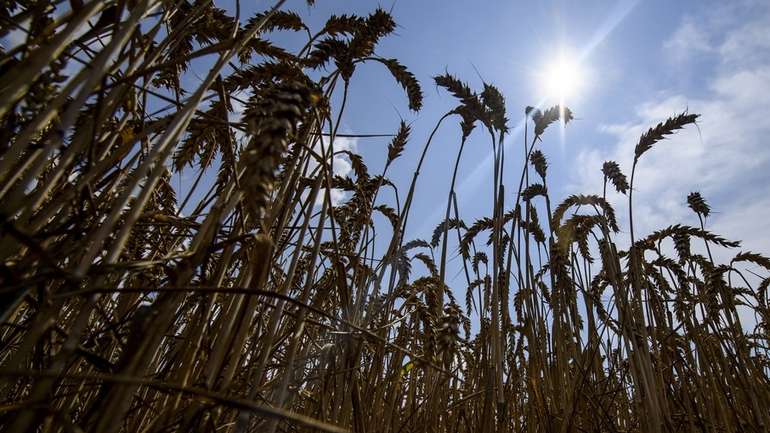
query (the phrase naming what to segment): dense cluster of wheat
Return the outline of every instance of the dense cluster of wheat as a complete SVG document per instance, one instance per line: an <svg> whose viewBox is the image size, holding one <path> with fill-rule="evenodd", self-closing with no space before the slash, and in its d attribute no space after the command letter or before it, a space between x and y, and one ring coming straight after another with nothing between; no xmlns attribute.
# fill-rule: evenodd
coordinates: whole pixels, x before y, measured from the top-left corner
<svg viewBox="0 0 770 433"><path fill-rule="evenodd" d="M549 125L573 119L568 108L527 109L523 152L505 159L503 144L508 132L504 98L492 84L476 91L447 73L434 81L457 99L457 107L441 117L433 132L450 119L460 119L461 135L444 217L429 240L404 238L417 181L434 135L427 139L409 187L387 175L408 144L410 129L403 121L388 147L384 170L372 174L360 156L335 147L351 78L362 63L379 63L403 87L412 111L423 105L419 82L396 60L377 56L375 47L396 25L383 9L366 16L332 15L321 29L310 30L298 15L276 7L247 19L204 0L72 0L68 2L8 1L0 5L0 33L24 40L0 52L0 426L1 432L198 432L297 431L360 432L715 432L763 431L770 427L767 278L770 259L745 251L724 265L715 262L710 251L739 245L703 229L710 208L697 192L686 198L701 226L674 225L642 237L633 231L633 212L621 223L606 196L626 193L630 206L638 161L665 136L697 120L686 112L650 129L638 140L629 179L614 161L604 163L605 191L600 195L574 195L554 206L549 195L547 158L538 147ZM463 222L454 190L463 149L470 136L492 144L494 205L485 219ZM276 30L307 34L307 44L296 52L272 44L267 36ZM464 287L446 287L448 259L457 254ZM199 59L209 62L199 83L186 87L181 78ZM333 159L344 155L352 164L353 176L334 175ZM518 185L505 185L504 172L523 156ZM193 180L172 187L171 172L193 173ZM334 188L348 192L342 203L331 199ZM615 239L621 225L630 228L631 238ZM753 312L751 328L738 315Z"/></svg>

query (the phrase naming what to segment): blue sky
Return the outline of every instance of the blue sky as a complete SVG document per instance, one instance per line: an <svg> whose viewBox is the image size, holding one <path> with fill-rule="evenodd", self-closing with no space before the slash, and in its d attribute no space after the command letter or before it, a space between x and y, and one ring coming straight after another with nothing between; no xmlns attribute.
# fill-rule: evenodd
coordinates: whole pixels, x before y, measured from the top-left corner
<svg viewBox="0 0 770 433"><path fill-rule="evenodd" d="M570 193L601 193L601 162L611 158L629 175L634 145L642 131L667 117L685 110L702 114L698 128L691 128L656 146L640 163L635 195L635 216L640 234L679 222L697 226L697 218L687 209L685 199L689 191L700 190L715 210L708 227L728 238L744 239L744 249L770 252L770 198L768 194L770 151L764 142L770 131L770 8L769 2L571 1L510 2L402 1L378 4L392 12L399 26L395 34L383 40L377 51L380 56L399 58L422 82L425 95L424 108L419 114L409 112L404 94L380 65L363 66L353 78L343 129L357 133L390 133L396 130L400 116L413 124L412 140L390 174L404 195L423 144L437 119L456 104L452 97L434 86L431 76L447 71L479 89L483 79L499 87L505 95L512 128L520 122L525 105L534 105L545 97L537 77L562 50L582 61L585 86L578 96L567 102L577 119L566 128L563 138L556 127L546 133L542 147L550 161L549 186L557 202ZM450 121L440 128L418 185L407 238L427 237L442 218L454 159L459 143L459 125ZM484 162L490 154L488 138L477 129L461 162L459 197L462 218L468 223L491 212L491 169ZM379 5L373 2L320 1L309 10L302 1L289 1L285 7L300 12L315 29L332 13L354 12L365 15ZM386 139L362 139L342 144L357 148L375 173L381 168L386 151ZM515 131L507 140L510 147L506 171L512 176L521 164L522 136ZM626 214L625 196L613 195L611 200L621 215ZM461 285L463 278L451 274L449 284ZM509 189L516 188L511 176Z"/></svg>
<svg viewBox="0 0 770 433"><path fill-rule="evenodd" d="M519 126L526 105L551 105L559 101L547 96L540 76L562 54L580 60L584 83L578 95L565 101L577 118L562 131L556 126L547 131L540 146L549 159L549 188L554 204L573 193L602 194L601 164L614 159L629 176L635 145L643 131L670 116L686 110L701 114L697 127L690 127L646 152L639 165L635 188L635 227L637 238L676 223L698 226L698 219L686 205L686 195L699 190L714 209L706 228L729 239L744 241L741 249L770 254L770 198L767 186L770 179L770 150L765 141L770 135L770 2L753 0L678 2L657 0L585 1L401 1L385 3L322 0L309 9L303 0L288 0L284 8L300 12L311 29L319 29L331 14L354 13L365 16L378 6L391 10L399 28L378 46L377 55L397 58L422 82L425 98L422 112L410 113L404 93L380 64L361 65L354 76L342 127L344 133L395 133L401 118L412 124L411 139L404 154L387 173L400 189L402 204L425 140L440 117L456 106L456 100L433 84L432 76L449 72L479 90L484 80L497 86L505 95L512 131L506 142L507 208L512 207L520 170L523 138ZM445 123L438 132L421 173L405 239L429 239L434 228L442 219L461 131L456 120ZM461 218L469 225L478 218L491 215L492 175L489 138L477 127L467 146L461 163L457 189ZM362 154L372 173L379 173L385 161L388 139L337 140L334 149L349 148ZM447 283L462 300L466 284L452 238ZM627 196L611 192L608 197L620 218L619 245L626 246L628 238ZM297 44L299 35L277 34L272 36L278 43ZM716 259L728 261L737 251L715 250ZM335 163L340 175L350 171L350 165L341 157ZM755 323L745 310L744 323ZM380 199L393 204L387 192Z"/></svg>
<svg viewBox="0 0 770 433"><path fill-rule="evenodd" d="M634 196L636 237L677 223L698 226L698 219L686 206L686 195L699 190L713 208L706 228L731 240L742 240L741 250L770 254L770 146L770 0L698 1L630 0L610 1L515 1L401 0L388 2L319 0L310 8L304 0L288 0L282 9L298 11L312 31L320 29L331 14L352 13L365 16L379 6L391 11L398 25L396 32L382 40L376 51L379 56L400 59L423 85L424 109L418 113L410 112L405 94L382 65L375 63L359 66L351 82L348 103L342 123L342 133L394 134L402 118L413 126L406 152L389 169L388 176L398 187L402 204L425 140L440 117L457 105L455 99L434 85L432 77L447 71L479 90L485 81L497 86L506 97L511 132L506 141L506 210L512 207L521 166L523 136L519 128L526 106L542 103L547 107L559 102L545 92L541 76L562 54L580 61L583 89L565 101L576 117L565 129L550 127L539 146L549 159L549 188L553 207L571 193L602 194L601 163L614 159L629 176L635 143L646 129L684 110L701 114L697 124L660 143L644 155L638 167ZM439 129L420 176L405 239L428 239L443 218L455 158L460 142L459 120L451 119ZM465 148L457 185L460 216L469 226L478 218L491 215L492 189L491 149L488 137L477 127ZM390 138L339 139L334 148L360 152L372 173L381 173ZM457 256L456 239L450 236L447 283L461 300L467 285ZM624 248L628 240L627 197L613 192L607 196L618 214L621 232L615 240ZM183 87L194 88L205 75L213 60L201 57L182 77ZM298 49L306 43L304 33L278 32L267 36L281 46ZM185 196L197 173L190 168L172 177L180 198ZM241 2L242 20L270 7L275 0ZM217 161L205 175L191 203L198 201L215 179ZM385 249L388 223L377 212L378 250ZM7 47L23 43L23 33L16 30L0 41ZM350 163L342 156L335 159L335 170L343 176L351 171ZM715 250L716 259L727 262L737 251ZM388 188L377 199L393 206L392 194ZM234 11L234 0L224 0L216 5ZM744 323L757 323L745 309ZM81 67L70 62L68 74ZM417 265L414 274L426 272ZM338 191L335 200L345 199Z"/></svg>
<svg viewBox="0 0 770 433"><path fill-rule="evenodd" d="M401 118L412 124L412 136L405 153L393 166L388 176L398 185L403 199L423 145L436 121L457 102L433 84L432 76L448 71L478 89L484 80L497 86L505 94L512 133L507 139L507 190L514 190L518 179L512 179L521 166L522 135L515 128L522 120L524 107L545 100L540 75L562 52L580 60L585 82L581 93L566 101L577 117L561 134L558 127L546 132L541 147L549 159L549 188L556 203L571 193L601 193L601 162L615 159L628 176L636 139L647 127L684 110L702 114L697 128L688 128L644 155L639 168L635 194L635 214L639 235L674 223L697 224L697 218L686 208L685 197L691 190L701 191L714 210L707 227L728 238L743 240L743 249L770 253L770 199L767 186L770 179L770 152L766 137L770 137L770 2L753 0L703 1L624 0L618 1L508 1L404 0L384 2L319 0L312 8L303 0L288 0L283 9L299 12L311 29L319 29L331 14L354 13L365 16L379 6L391 11L398 25L396 33L385 38L378 47L377 55L398 58L422 82L425 98L422 112L410 113L404 93L381 64L361 65L351 83L350 96L342 127L348 133L395 133ZM427 238L442 218L460 135L458 121L448 121L439 130L418 184L406 239ZM461 216L468 224L491 213L490 143L479 127L471 137L461 162L458 188ZM378 173L384 163L388 139L340 140L335 146L354 149L363 155L372 172ZM272 1L241 2L243 19L271 5ZM302 45L301 34L277 33L269 37L280 44ZM183 77L191 87L206 72L206 59ZM621 216L626 212L625 196L614 194L609 197ZM450 272L448 284L461 288L463 278ZM350 168L342 157L336 163L341 174ZM626 218L621 219L621 230L627 230ZM181 180L191 179L193 173L184 173ZM512 192L505 201L513 203Z"/></svg>

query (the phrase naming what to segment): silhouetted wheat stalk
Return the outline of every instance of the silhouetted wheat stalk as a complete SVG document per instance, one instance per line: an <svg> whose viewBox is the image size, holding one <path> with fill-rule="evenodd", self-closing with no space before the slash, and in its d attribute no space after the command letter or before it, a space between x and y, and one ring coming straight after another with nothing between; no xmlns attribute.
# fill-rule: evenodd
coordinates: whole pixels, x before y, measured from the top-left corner
<svg viewBox="0 0 770 433"><path fill-rule="evenodd" d="M701 225L673 225L638 238L633 231L633 192L638 160L657 142L696 120L696 114L679 114L652 128L638 140L629 181L615 161L603 163L603 194L573 194L552 208L546 154L539 148L553 123L573 120L568 107L527 108L519 186L504 184L504 171L518 158L504 158L508 123L503 93L487 82L477 91L447 72L434 78L459 104L440 118L426 142L405 195L402 180L387 178L409 144L411 126L402 121L387 147L385 167L373 174L362 157L338 145L350 87L360 63L376 63L388 70L415 112L424 104L419 82L398 60L380 57L374 49L396 26L390 14L379 8L367 16L333 15L319 31L307 28L299 14L281 10L282 2L252 17L237 16L208 2L138 0L129 2L7 3L0 7L0 35L19 34L25 42L0 51L0 397L1 432L330 431L380 432L763 431L770 427L767 287L770 258L744 251L723 265L713 260L712 249L739 246L705 229L710 207L698 192L686 197ZM419 179L436 131L456 114L461 132L444 215L429 240L404 238ZM469 224L462 220L455 187L466 146L485 146L491 142L493 195L489 215ZM273 44L270 32L295 31L308 39L297 53ZM628 222L619 220L607 198L607 181L632 205ZM207 59L211 67L197 86L183 86L195 59ZM457 253L465 280L454 291L446 285L451 256ZM353 175L342 177L333 171L335 157L348 158ZM629 249L619 249L616 235L627 222L632 231ZM465 289L464 309L454 297ZM740 318L753 313L755 328ZM347 193L339 202L334 189Z"/></svg>

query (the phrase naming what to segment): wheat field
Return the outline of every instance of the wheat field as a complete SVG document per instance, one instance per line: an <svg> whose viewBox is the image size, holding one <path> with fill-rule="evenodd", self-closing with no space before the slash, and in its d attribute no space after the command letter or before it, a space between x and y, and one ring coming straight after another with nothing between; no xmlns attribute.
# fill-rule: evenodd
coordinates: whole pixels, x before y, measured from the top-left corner
<svg viewBox="0 0 770 433"><path fill-rule="evenodd" d="M634 181L646 174L636 165L649 152L666 152L666 138L699 120L684 108L639 137L630 168L611 161L593 169L605 188L561 198L550 195L546 143L559 125L569 128L575 114L565 106L515 108L492 83L475 88L445 71L423 84L397 59L379 57L374 48L397 29L391 13L374 7L368 16L332 15L322 28L308 28L300 14L284 9L283 0L250 18L205 0L159 0L35 2L13 0L0 5L0 34L23 32L23 42L0 52L0 431L13 433L224 432L758 432L770 430L770 312L768 302L770 259L705 229L711 208L697 191L685 198L700 226L673 224L650 233L634 232ZM350 83L362 63L387 70L411 111L423 108L423 86L435 86L455 100L456 107L434 121L429 137L415 137L405 120L389 135L384 168L371 171L363 157L339 145ZM456 160L431 239L407 239L407 227L426 216L409 213L438 128L459 123ZM457 197L458 168L469 136L482 142L492 155L491 206L485 218L465 221ZM270 42L273 32L293 32L305 40L297 51ZM194 86L179 78L201 58L209 63ZM336 174L333 161L339 156L351 161L351 175ZM414 168L411 178L389 177L394 163ZM629 214L615 214L609 196L628 201ZM525 119L524 135L511 137L510 119ZM417 161L401 157L407 146L420 149ZM731 261L715 262L716 249L730 251ZM516 142L513 155L505 155L505 140ZM182 185L171 180L182 172L190 175ZM518 182L506 185L504 173L513 173ZM448 274L461 274L449 288ZM740 310L756 318L749 325ZM746 274L746 263L759 273Z"/></svg>

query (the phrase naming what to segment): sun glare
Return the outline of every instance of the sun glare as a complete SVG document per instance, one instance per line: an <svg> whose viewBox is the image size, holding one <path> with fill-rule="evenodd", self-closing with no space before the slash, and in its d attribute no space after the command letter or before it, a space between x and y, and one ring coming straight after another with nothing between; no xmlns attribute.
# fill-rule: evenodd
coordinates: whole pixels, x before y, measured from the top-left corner
<svg viewBox="0 0 770 433"><path fill-rule="evenodd" d="M578 62L564 55L561 55L546 67L542 76L541 88L546 92L545 97L556 99L557 102L564 103L578 95L584 84L582 71Z"/></svg>

